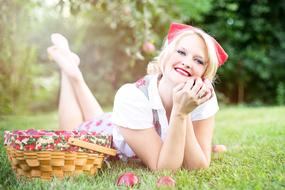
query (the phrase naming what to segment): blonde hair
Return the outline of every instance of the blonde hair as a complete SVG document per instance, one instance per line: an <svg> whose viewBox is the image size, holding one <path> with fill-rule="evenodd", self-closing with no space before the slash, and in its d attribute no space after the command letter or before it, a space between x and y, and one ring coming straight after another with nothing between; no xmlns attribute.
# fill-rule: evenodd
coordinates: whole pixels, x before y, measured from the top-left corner
<svg viewBox="0 0 285 190"><path fill-rule="evenodd" d="M206 69L202 77L208 78L211 81L213 81L218 67L218 59L214 43L211 37L206 33L200 29L196 28L192 28L194 29L190 29L182 30L168 45L167 37L166 39L159 55L156 57L148 64L147 71L148 74L163 74L164 70L164 65L166 61L175 50L178 43L184 38L190 35L196 34L197 35L202 38L207 48L208 57L207 62Z"/></svg>

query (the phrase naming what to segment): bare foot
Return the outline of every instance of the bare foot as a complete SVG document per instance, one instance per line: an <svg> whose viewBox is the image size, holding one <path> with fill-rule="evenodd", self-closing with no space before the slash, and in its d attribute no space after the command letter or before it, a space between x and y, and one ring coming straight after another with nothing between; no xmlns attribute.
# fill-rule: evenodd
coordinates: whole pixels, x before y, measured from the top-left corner
<svg viewBox="0 0 285 190"><path fill-rule="evenodd" d="M66 56L70 57L68 58L72 60L73 60L74 63L78 66L80 64L80 60L79 56L72 52L71 51L69 47L69 44L67 39L62 35L58 33L53 33L51 36L51 40L54 45L55 46L62 50L66 52Z"/></svg>
<svg viewBox="0 0 285 190"><path fill-rule="evenodd" d="M68 41L64 36L58 33L53 33L51 36L51 40L54 45L62 49L63 50L70 51Z"/></svg>
<svg viewBox="0 0 285 190"><path fill-rule="evenodd" d="M213 145L212 148L212 152L215 153L221 153L227 151L227 149L225 145Z"/></svg>
<svg viewBox="0 0 285 190"><path fill-rule="evenodd" d="M78 64L75 59L71 56L71 52L60 48L60 47L54 45L54 46L49 47L47 50L49 57L57 63L62 71L69 77L73 78L74 79L79 78L81 75L81 73L78 67Z"/></svg>

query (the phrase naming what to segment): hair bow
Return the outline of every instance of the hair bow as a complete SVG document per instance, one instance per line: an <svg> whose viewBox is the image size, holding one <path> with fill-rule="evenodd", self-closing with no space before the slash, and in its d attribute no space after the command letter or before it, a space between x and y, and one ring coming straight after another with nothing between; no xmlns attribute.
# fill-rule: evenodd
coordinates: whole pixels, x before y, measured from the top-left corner
<svg viewBox="0 0 285 190"><path fill-rule="evenodd" d="M176 23L172 23L170 26L170 28L167 36L168 42L169 43L174 39L177 34L179 34L180 31L190 29L194 29L195 27L188 25ZM213 37L209 35L213 41L215 46L216 52L218 59L219 64L217 65L219 66L223 65L228 58L228 56L227 54L221 46Z"/></svg>

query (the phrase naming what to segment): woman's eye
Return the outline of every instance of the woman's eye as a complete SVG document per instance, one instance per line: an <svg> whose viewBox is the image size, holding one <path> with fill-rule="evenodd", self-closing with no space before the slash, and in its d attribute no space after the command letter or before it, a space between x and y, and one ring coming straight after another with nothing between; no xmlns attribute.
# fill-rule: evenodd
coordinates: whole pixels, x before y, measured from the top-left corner
<svg viewBox="0 0 285 190"><path fill-rule="evenodd" d="M203 65L204 65L204 62L202 60L196 59L197 63Z"/></svg>
<svg viewBox="0 0 285 190"><path fill-rule="evenodd" d="M181 50L177 50L177 54L178 53L185 56L186 54L186 52Z"/></svg>

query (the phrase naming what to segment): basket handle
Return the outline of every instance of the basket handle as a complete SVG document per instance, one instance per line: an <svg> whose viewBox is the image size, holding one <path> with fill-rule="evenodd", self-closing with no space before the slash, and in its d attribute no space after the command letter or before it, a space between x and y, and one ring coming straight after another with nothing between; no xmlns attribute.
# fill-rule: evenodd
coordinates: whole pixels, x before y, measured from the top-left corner
<svg viewBox="0 0 285 190"><path fill-rule="evenodd" d="M117 152L115 149L109 148L92 143L91 143L74 138L70 137L68 141L69 144L77 146L91 150L106 154L113 156L115 156Z"/></svg>

